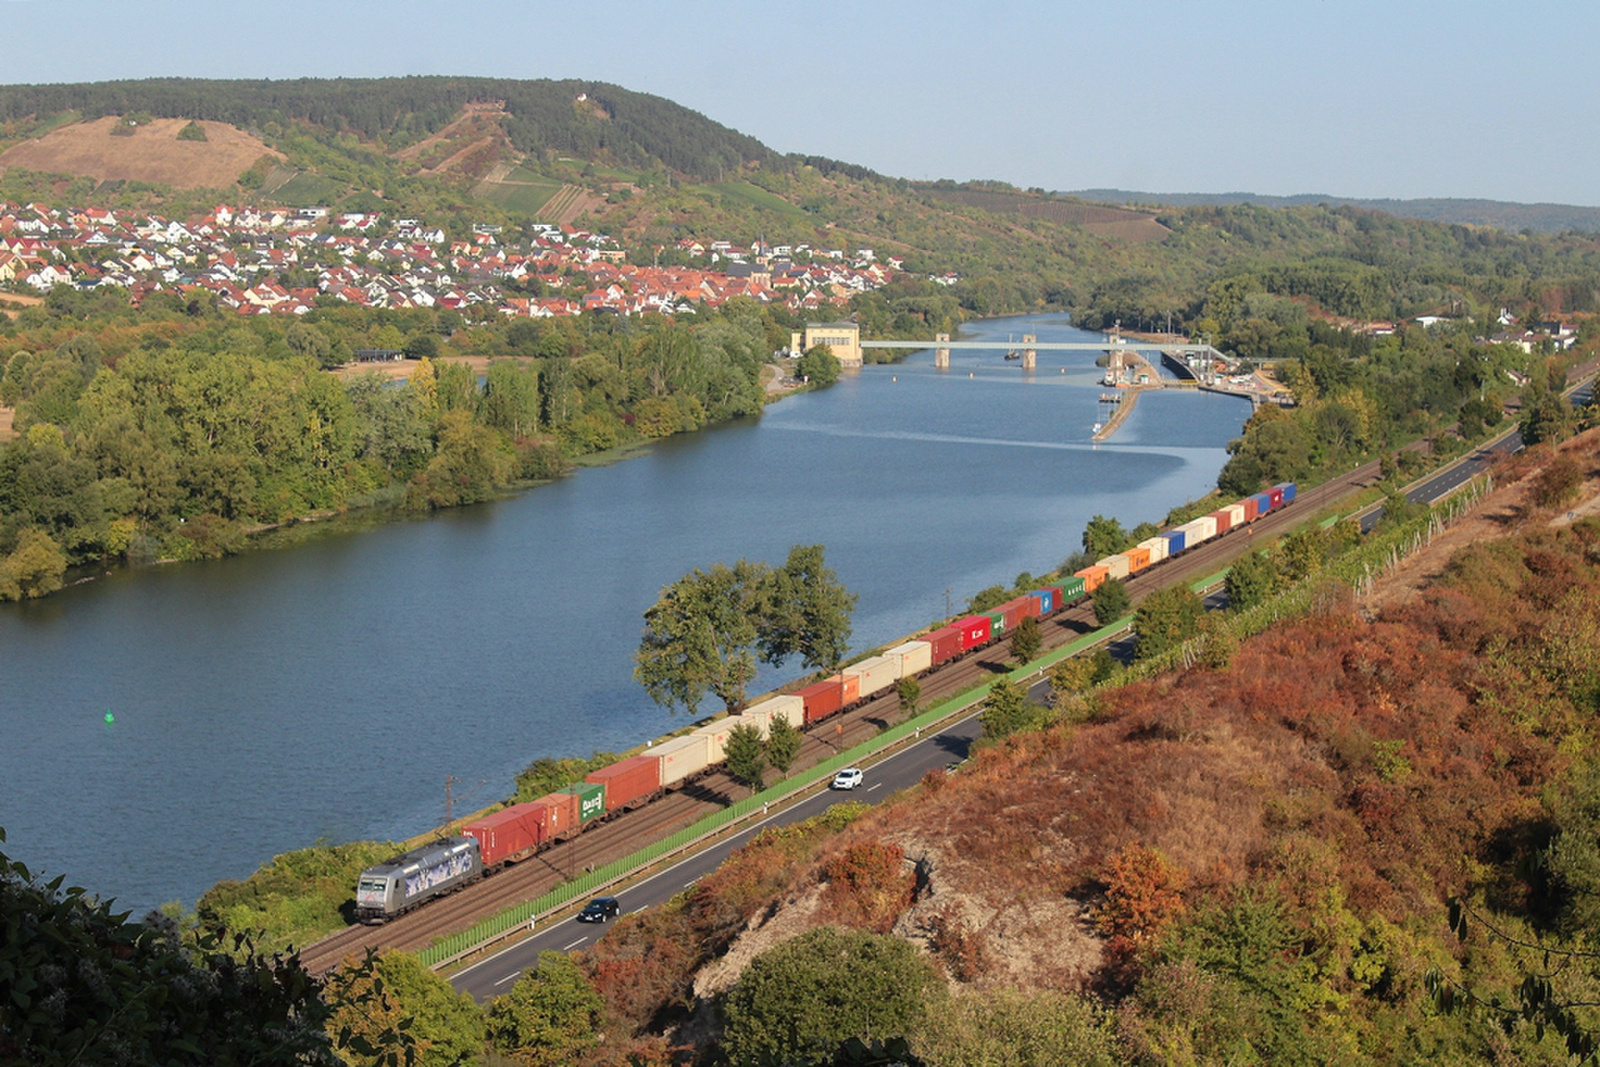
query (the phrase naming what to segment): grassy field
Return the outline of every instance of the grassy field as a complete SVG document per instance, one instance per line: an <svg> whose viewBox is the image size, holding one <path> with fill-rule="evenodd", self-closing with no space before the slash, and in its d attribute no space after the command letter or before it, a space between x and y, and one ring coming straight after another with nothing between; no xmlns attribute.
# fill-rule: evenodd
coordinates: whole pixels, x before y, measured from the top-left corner
<svg viewBox="0 0 1600 1067"><path fill-rule="evenodd" d="M347 188L343 182L302 171L271 193L273 198L291 207L304 207L326 204L343 196Z"/></svg>
<svg viewBox="0 0 1600 1067"><path fill-rule="evenodd" d="M479 187L478 197L512 212L534 215L541 211L562 186L555 183L545 182L536 184L487 183Z"/></svg>
<svg viewBox="0 0 1600 1067"><path fill-rule="evenodd" d="M733 181L709 185L707 187L726 199L791 218L801 219L806 217L805 212L795 205L765 190L746 182Z"/></svg>

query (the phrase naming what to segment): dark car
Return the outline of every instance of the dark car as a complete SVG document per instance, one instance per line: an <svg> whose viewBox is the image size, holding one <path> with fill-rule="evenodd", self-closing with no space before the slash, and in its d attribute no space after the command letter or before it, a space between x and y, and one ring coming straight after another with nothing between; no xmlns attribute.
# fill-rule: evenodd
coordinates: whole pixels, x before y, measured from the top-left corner
<svg viewBox="0 0 1600 1067"><path fill-rule="evenodd" d="M603 923L618 917L620 913L620 904L616 897L599 897L591 900L576 917L577 921L586 923L597 922Z"/></svg>

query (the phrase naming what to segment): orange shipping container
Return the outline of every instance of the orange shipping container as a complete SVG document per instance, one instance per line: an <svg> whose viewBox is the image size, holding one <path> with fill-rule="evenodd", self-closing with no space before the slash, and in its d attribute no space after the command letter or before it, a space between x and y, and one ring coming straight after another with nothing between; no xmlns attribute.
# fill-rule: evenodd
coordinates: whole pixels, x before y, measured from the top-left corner
<svg viewBox="0 0 1600 1067"><path fill-rule="evenodd" d="M1085 592L1092 592L1105 582L1109 573L1106 567L1098 565L1093 565L1076 572L1074 576L1083 579Z"/></svg>
<svg viewBox="0 0 1600 1067"><path fill-rule="evenodd" d="M1151 565L1151 551L1147 548L1135 547L1125 550L1122 554L1127 558L1129 567L1130 573L1136 573Z"/></svg>
<svg viewBox="0 0 1600 1067"><path fill-rule="evenodd" d="M860 676L855 674L840 674L829 677L829 681L841 684L841 705L846 707L860 698Z"/></svg>

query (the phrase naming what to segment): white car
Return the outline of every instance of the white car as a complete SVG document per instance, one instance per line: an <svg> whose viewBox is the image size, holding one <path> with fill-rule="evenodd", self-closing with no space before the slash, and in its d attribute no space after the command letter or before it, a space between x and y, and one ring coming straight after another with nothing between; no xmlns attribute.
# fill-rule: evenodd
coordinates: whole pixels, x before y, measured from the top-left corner
<svg viewBox="0 0 1600 1067"><path fill-rule="evenodd" d="M863 782L864 776L863 771L858 768L847 768L837 772L830 785L830 789L841 790L854 790Z"/></svg>

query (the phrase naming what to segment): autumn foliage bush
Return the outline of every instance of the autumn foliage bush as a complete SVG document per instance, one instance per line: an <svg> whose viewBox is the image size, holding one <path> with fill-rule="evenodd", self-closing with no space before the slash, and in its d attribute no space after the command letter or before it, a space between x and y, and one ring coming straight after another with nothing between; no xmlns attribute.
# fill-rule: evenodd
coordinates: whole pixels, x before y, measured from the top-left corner
<svg viewBox="0 0 1600 1067"><path fill-rule="evenodd" d="M850 844L827 861L825 868L826 882L822 900L839 924L880 933L887 932L912 901L915 888L915 875L906 866L904 849L899 845L874 841L863 841Z"/></svg>

